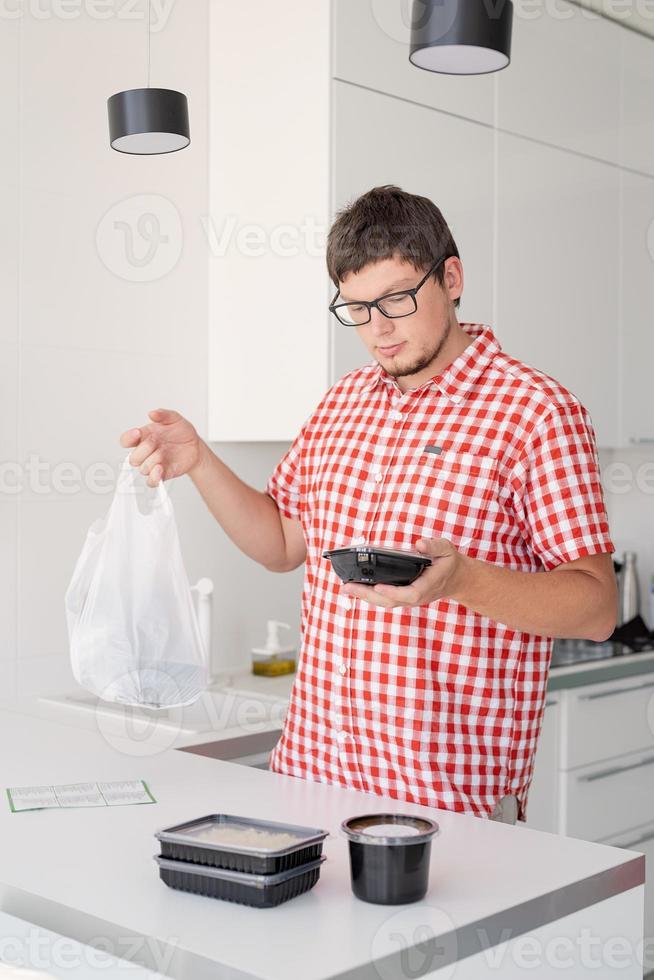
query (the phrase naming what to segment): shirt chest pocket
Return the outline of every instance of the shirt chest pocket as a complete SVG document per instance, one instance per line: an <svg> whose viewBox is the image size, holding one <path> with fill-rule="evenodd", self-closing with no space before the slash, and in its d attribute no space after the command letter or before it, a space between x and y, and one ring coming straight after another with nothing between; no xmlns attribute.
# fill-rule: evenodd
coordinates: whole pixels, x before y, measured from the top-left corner
<svg viewBox="0 0 654 980"><path fill-rule="evenodd" d="M409 468L407 475L407 504L416 524L421 526L420 533L450 538L455 545L481 545L485 531L487 538L494 521L494 514L499 508L500 487L497 461L491 456L453 450L438 453L423 452L420 460Z"/></svg>

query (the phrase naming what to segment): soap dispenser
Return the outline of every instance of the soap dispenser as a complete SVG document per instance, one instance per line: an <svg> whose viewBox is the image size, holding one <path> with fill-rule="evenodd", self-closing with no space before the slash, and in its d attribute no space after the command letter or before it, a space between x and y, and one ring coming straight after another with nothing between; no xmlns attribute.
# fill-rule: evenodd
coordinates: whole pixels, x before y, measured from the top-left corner
<svg viewBox="0 0 654 980"><path fill-rule="evenodd" d="M282 646L279 633L280 629L291 629L288 624L268 619L267 626L267 635L265 647L252 649L252 672L257 675L272 676L277 676L294 672L296 665L296 650L294 646Z"/></svg>

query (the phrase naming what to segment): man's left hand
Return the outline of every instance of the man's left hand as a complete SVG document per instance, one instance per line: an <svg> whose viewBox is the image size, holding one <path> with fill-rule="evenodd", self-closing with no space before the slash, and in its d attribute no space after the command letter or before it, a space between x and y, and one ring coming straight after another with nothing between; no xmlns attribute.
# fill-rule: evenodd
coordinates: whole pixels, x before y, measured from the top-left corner
<svg viewBox="0 0 654 980"><path fill-rule="evenodd" d="M368 586L355 583L344 584L342 588L344 593L387 608L399 606L418 606L427 604L440 599L452 597L458 587L466 558L445 538L423 539L416 541L416 550L432 559L432 564L426 567L413 583L407 586L396 586L383 584Z"/></svg>

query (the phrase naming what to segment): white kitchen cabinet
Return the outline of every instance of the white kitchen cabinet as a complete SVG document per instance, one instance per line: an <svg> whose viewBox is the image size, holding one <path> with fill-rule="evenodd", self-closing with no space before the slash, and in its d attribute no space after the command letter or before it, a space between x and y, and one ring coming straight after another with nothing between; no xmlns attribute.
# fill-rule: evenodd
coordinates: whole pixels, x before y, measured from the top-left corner
<svg viewBox="0 0 654 980"><path fill-rule="evenodd" d="M620 369L621 445L626 446L637 444L654 445L654 400L651 393L651 378L654 353L654 178L622 171L620 175L621 184L620 317L619 323L620 343ZM654 127L651 135L650 150L654 162Z"/></svg>
<svg viewBox="0 0 654 980"><path fill-rule="evenodd" d="M646 874L645 891L643 964L645 975L654 970L654 822L650 824L614 838L607 839L601 842L609 845L622 847L628 850L639 851L646 855Z"/></svg>
<svg viewBox="0 0 654 980"><path fill-rule="evenodd" d="M515 16L512 64L505 72L474 78L444 76L416 69L409 61L410 0L320 0L272 6L263 0L227 5L214 1L210 8L210 212L206 225L210 268L209 437L215 441L291 441L329 385L370 358L355 334L339 328L326 309L333 292L324 263L325 236L336 209L373 185L393 182L432 198L441 208L461 249L467 279L459 317L491 323L505 351L548 373L570 388L590 411L599 445L610 447L654 440L654 402L649 396L649 375L654 358L654 225L654 120L649 95L654 69L654 43L564 0L559 0L556 17L534 9Z"/></svg>
<svg viewBox="0 0 654 980"><path fill-rule="evenodd" d="M328 290L324 261L324 236L328 220L329 162L330 0L289 0L281 5L255 0L246 4L214 2L210 10L210 213L207 227L210 270L209 303L209 439L216 441L291 441L328 386Z"/></svg>
<svg viewBox="0 0 654 980"><path fill-rule="evenodd" d="M548 696L534 764L534 772L528 796L527 813L527 826L531 829L557 833L560 807L559 791L558 764L560 748L560 709L557 697Z"/></svg>
<svg viewBox="0 0 654 980"><path fill-rule="evenodd" d="M565 818L561 827L562 832L567 835L593 841L598 841L645 823L654 816L654 750L601 761L597 764L561 773L561 795L565 802Z"/></svg>
<svg viewBox="0 0 654 980"><path fill-rule="evenodd" d="M437 111L336 82L333 91L335 127L334 137L333 199L337 208L375 185L393 182L412 192L429 197L440 207L457 243L465 267L465 287L459 314L461 320L492 322L493 265L489 260L493 244L493 134L491 130ZM334 379L369 361L371 357L353 329L342 326L333 321ZM446 146L466 146L465 158L442 151ZM392 133L392 139L384 139L384 132Z"/></svg>
<svg viewBox="0 0 654 980"><path fill-rule="evenodd" d="M498 158L497 333L506 351L557 379L574 393L590 411L599 445L614 446L617 440L618 272L619 250L618 227L618 175L617 168L580 156L500 133Z"/></svg>
<svg viewBox="0 0 654 980"><path fill-rule="evenodd" d="M621 67L622 71L621 90L620 162L623 167L654 176L654 113L652 109L652 93L654 89L654 39L624 29L621 33Z"/></svg>
<svg viewBox="0 0 654 980"><path fill-rule="evenodd" d="M645 971L654 970L654 676L645 670L642 674L553 691L548 694L546 711L537 752L527 808L527 827L644 852L647 859L647 880L645 888ZM593 670L588 670L588 679L592 682Z"/></svg>
<svg viewBox="0 0 654 980"><path fill-rule="evenodd" d="M540 5L516 9L513 22L512 58L509 69L498 73L498 124L500 129L613 163L618 161L619 147L620 35L626 32L617 25L576 4L559 0L552 9ZM538 182L533 182L531 191L537 196Z"/></svg>
<svg viewBox="0 0 654 980"><path fill-rule="evenodd" d="M646 675L604 682L569 691L563 701L563 711L566 736L561 758L561 768L574 769L643 750L654 756L654 674Z"/></svg>

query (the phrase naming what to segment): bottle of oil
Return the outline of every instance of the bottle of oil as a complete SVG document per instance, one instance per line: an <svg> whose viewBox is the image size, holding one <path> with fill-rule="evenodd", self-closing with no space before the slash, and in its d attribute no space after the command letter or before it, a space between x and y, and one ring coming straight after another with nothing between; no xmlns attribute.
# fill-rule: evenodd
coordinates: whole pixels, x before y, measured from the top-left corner
<svg viewBox="0 0 654 980"><path fill-rule="evenodd" d="M267 621L267 637L265 647L252 649L252 672L257 675L272 676L278 676L294 672L296 665L296 650L294 646L283 646L280 640L279 629L291 629L288 624L276 621L271 620Z"/></svg>

